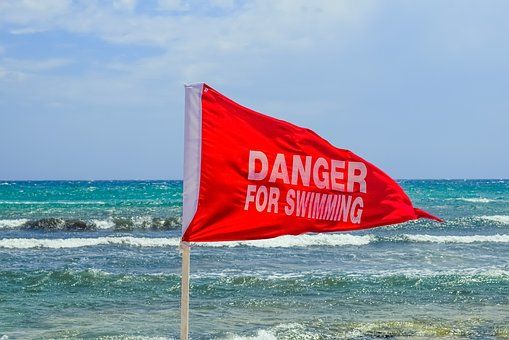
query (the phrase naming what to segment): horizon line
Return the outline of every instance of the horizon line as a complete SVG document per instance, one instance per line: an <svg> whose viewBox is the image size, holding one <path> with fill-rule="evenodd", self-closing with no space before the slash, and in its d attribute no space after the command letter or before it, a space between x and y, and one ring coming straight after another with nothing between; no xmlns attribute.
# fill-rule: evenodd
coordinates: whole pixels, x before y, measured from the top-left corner
<svg viewBox="0 0 509 340"><path fill-rule="evenodd" d="M52 181L57 182L66 182L64 181L73 182L106 182L119 181L117 182L126 181L137 182L148 181L183 181L183 179L157 179L151 178L153 179L0 179L0 182L48 182ZM497 180L501 181L509 180L509 178L488 178L490 177L482 178L470 178L393 178L397 181L408 180L441 180L445 181L474 180Z"/></svg>

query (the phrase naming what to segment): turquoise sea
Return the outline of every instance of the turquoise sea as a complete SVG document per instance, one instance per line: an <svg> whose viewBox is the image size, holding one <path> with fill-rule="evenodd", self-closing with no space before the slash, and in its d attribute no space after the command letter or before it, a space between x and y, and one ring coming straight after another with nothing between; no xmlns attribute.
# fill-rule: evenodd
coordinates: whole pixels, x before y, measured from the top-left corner
<svg viewBox="0 0 509 340"><path fill-rule="evenodd" d="M445 219L443 225L425 220L358 232L289 236L270 240L194 245L191 252L191 339L313 339L401 337L439 337L498 338L509 337L509 180L400 180L401 184L417 206ZM0 339L55 338L177 338L179 333L180 271L179 241L182 206L182 181L42 181L0 182Z"/></svg>

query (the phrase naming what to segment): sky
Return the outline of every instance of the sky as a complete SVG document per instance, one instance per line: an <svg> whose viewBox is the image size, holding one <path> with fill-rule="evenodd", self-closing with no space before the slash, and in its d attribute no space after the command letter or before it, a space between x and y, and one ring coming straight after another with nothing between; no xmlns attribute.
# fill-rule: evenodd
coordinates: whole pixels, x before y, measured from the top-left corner
<svg viewBox="0 0 509 340"><path fill-rule="evenodd" d="M143 1L0 0L0 180L85 179L181 179L183 165L184 83L204 82L236 101L255 110L312 129L338 147L349 149L378 166L394 178L509 178L509 19L509 1L396 1L285 0L277 1L240 1L234 0L188 1L175 0Z"/></svg>

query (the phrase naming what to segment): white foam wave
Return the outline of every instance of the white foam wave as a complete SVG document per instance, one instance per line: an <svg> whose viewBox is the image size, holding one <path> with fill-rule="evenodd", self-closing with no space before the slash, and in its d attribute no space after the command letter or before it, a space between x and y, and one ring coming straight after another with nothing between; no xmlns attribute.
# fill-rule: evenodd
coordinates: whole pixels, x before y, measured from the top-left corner
<svg viewBox="0 0 509 340"><path fill-rule="evenodd" d="M1 220L0 221L0 229L7 229L18 228L30 220L27 219L3 219Z"/></svg>
<svg viewBox="0 0 509 340"><path fill-rule="evenodd" d="M496 201L493 199L483 198L484 197L476 198L468 198L460 197L462 198L457 198L457 200L473 203L488 203Z"/></svg>
<svg viewBox="0 0 509 340"><path fill-rule="evenodd" d="M506 224L509 225L509 215L493 215L489 216L485 215L486 216L481 216L481 218L487 220L498 223L502 224Z"/></svg>
<svg viewBox="0 0 509 340"><path fill-rule="evenodd" d="M464 235L460 236L452 235L441 236L437 235L413 234L405 234L401 239L406 240L413 242L441 243L467 243L465 244L473 243L482 242L499 243L509 243L509 235L502 234L488 235Z"/></svg>
<svg viewBox="0 0 509 340"><path fill-rule="evenodd" d="M497 278L509 279L509 270L502 269L497 267L489 267L487 268L467 268L459 269L445 268L440 270L417 268L403 268L388 270L372 270L346 271L337 269L305 271L291 272L281 272L262 270L225 270L218 272L200 272L191 274L191 279L228 279L246 277L252 277L264 280L285 280L315 278L331 278L331 277L356 279L373 278L384 278L398 276L403 276L409 278L433 278L439 276L455 276L472 277ZM167 275L163 273L151 274L154 275Z"/></svg>
<svg viewBox="0 0 509 340"><path fill-rule="evenodd" d="M149 247L159 247L176 246L180 243L180 238L144 238L127 236L124 237L73 238L59 239L14 238L0 239L0 248L20 249L41 248L73 248L104 245L119 245ZM356 236L347 234L335 235L319 234L315 235L283 236L272 239L250 241L193 243L193 246L212 247L231 247L246 246L264 248L285 248L294 247L327 246L364 245L369 243L375 238L372 236Z"/></svg>
<svg viewBox="0 0 509 340"><path fill-rule="evenodd" d="M120 245L144 247L161 247L176 246L180 243L180 238L147 238L124 236L126 237L109 237L87 238L48 239L24 238L14 238L0 239L0 248L15 249L48 248L54 249L87 247L91 246L108 245Z"/></svg>
<svg viewBox="0 0 509 340"><path fill-rule="evenodd" d="M282 248L299 247L322 246L345 246L350 245L359 246L368 244L376 238L371 235L358 236L349 234L303 234L305 235L292 236L290 235L277 237L270 239L246 241L240 241L207 243L203 243L203 245L214 247L229 247L246 246L264 248Z"/></svg>
<svg viewBox="0 0 509 340"><path fill-rule="evenodd" d="M300 247L323 246L331 247L332 246L359 246L366 245L373 242L396 241L424 242L429 243L471 243L482 242L509 243L509 235L468 235L464 236L446 235L406 234L392 237L377 237L372 235L330 234L325 233L323 234L307 234L295 236L281 236L276 238L263 240L243 241L208 243L203 243L195 244L211 247L229 247L246 246L264 248L283 248Z"/></svg>
<svg viewBox="0 0 509 340"><path fill-rule="evenodd" d="M449 235L445 236L418 234L406 234L389 237L376 237L372 235L357 236L348 234L315 234L311 235L283 236L271 239L263 240L224 242L215 242L193 243L193 247L236 247L243 246L263 248L284 248L321 246L326 247L349 246L362 246L374 242L387 242L395 241L437 243L475 243L480 242L503 243L509 243L509 235L475 235L459 236ZM0 248L17 249L46 248L58 249L63 248L74 248L107 245L118 245L144 247L177 247L181 239L177 237L169 238L152 238L124 236L119 237L75 238L53 239L21 238L10 238L0 239Z"/></svg>
<svg viewBox="0 0 509 340"><path fill-rule="evenodd" d="M115 227L115 223L112 219L102 220L94 219L90 221L99 229L112 229Z"/></svg>
<svg viewBox="0 0 509 340"><path fill-rule="evenodd" d="M228 337L224 339L231 340L277 340L276 336L273 332L265 330L258 330L256 335L252 336L248 336L232 335Z"/></svg>
<svg viewBox="0 0 509 340"><path fill-rule="evenodd" d="M474 268L460 268L462 269L452 268L433 269L417 268L403 268L388 270L364 271L365 272L345 273L344 275L348 276L367 277L365 276L377 277L404 276L410 278L424 278L440 276L452 276L452 275L468 277L477 276L489 278L509 278L509 270L504 269L494 266L490 267Z"/></svg>
<svg viewBox="0 0 509 340"><path fill-rule="evenodd" d="M139 226L150 225L152 222L152 217L150 216L137 216L130 219L132 220L132 221L135 226Z"/></svg>
<svg viewBox="0 0 509 340"><path fill-rule="evenodd" d="M161 220L154 219L150 216L135 216L128 218L119 218L119 220L123 220L128 226L130 225L135 228L149 228L156 223L161 223ZM91 222L99 229L113 229L118 226L114 218L108 218L103 220L99 219L93 219L89 222Z"/></svg>
<svg viewBox="0 0 509 340"><path fill-rule="evenodd" d="M250 336L245 336L234 334L232 334L224 338L228 340L277 340L278 338L301 339L316 339L321 338L319 335L309 331L302 325L297 323L290 323L284 324L277 325L268 329L261 329L257 331L256 335Z"/></svg>

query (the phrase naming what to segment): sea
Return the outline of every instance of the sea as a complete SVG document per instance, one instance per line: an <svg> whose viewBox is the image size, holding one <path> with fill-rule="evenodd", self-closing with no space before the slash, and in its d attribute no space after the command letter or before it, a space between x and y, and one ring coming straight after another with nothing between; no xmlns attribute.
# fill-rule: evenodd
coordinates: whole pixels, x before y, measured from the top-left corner
<svg viewBox="0 0 509 340"><path fill-rule="evenodd" d="M192 339L355 339L432 337L509 338L509 180L398 180L416 205L444 219L445 223L422 220L355 232L286 236L260 241L196 244L191 249L190 334ZM182 213L182 181L0 181L0 339L100 338L105 339L179 338L181 255L178 248Z"/></svg>

